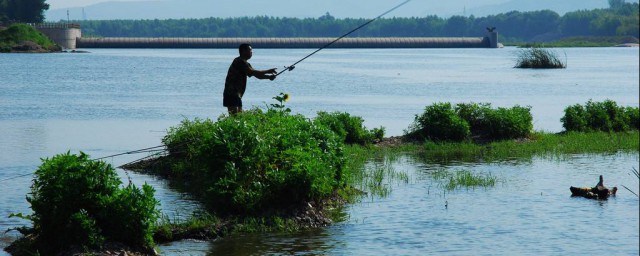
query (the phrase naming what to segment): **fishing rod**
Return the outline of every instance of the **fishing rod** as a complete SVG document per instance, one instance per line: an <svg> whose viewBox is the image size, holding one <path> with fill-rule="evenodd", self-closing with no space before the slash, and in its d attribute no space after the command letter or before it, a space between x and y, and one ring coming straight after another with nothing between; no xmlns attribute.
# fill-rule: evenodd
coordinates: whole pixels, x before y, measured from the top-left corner
<svg viewBox="0 0 640 256"><path fill-rule="evenodd" d="M374 21L391 12L411 1L412 0L407 0L387 11L376 17L370 20L356 28L352 30L337 38L331 42L323 46L311 53L296 62L289 66L285 66L285 68L281 71L275 75L276 77L286 71L291 71L294 69L297 64L303 61L311 56L335 43L343 38L360 29L366 26Z"/></svg>

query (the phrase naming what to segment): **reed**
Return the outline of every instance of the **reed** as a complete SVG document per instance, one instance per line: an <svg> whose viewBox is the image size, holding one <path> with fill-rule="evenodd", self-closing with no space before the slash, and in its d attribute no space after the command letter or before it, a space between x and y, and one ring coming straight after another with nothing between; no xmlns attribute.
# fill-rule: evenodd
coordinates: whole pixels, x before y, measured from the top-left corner
<svg viewBox="0 0 640 256"><path fill-rule="evenodd" d="M556 52L549 49L536 47L522 49L518 52L517 56L515 68L530 68L541 69L562 68L566 68L566 62L564 62L558 57Z"/></svg>
<svg viewBox="0 0 640 256"><path fill-rule="evenodd" d="M477 174L472 172L468 170L463 170L449 171L443 169L430 173L435 180L442 181L442 186L447 190L451 191L460 188L486 187L490 187L495 186L497 181L497 177L489 173L481 173Z"/></svg>

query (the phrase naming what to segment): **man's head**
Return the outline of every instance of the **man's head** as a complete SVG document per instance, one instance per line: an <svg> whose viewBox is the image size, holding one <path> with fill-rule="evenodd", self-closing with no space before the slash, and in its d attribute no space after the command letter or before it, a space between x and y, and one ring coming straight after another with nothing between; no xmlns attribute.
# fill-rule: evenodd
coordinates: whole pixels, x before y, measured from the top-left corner
<svg viewBox="0 0 640 256"><path fill-rule="evenodd" d="M246 44L241 44L239 47L239 51L240 57L246 60L250 59L252 56L252 46L249 44L244 43Z"/></svg>

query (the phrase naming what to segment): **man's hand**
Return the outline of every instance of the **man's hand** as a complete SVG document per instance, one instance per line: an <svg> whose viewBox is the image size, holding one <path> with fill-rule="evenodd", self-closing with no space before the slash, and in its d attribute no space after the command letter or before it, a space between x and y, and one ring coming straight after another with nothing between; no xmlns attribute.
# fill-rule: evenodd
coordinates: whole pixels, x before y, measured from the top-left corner
<svg viewBox="0 0 640 256"><path fill-rule="evenodd" d="M273 68L268 70L265 72L268 74L277 74L277 68ZM272 78L271 80L273 80Z"/></svg>
<svg viewBox="0 0 640 256"><path fill-rule="evenodd" d="M268 79L272 81L275 80L276 76L277 75L270 75L272 76L268 76Z"/></svg>

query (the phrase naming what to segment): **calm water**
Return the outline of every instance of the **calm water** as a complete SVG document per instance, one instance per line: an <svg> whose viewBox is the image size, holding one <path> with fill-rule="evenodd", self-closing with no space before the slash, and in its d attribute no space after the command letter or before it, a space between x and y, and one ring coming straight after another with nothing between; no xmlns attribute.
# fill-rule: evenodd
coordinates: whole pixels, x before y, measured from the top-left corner
<svg viewBox="0 0 640 256"><path fill-rule="evenodd" d="M632 167L638 168L638 154L625 155L580 155L561 160L537 159L500 163L438 165L409 157L395 163L396 169L404 171L411 176L410 184L395 184L389 197L368 199L345 209L349 220L324 229L295 234L270 234L230 237L212 243L184 242L162 247L166 255L221 254L276 254L280 253L337 254L421 254L428 253L475 254L558 254L599 253L638 255L638 198L623 189L615 200L598 202L568 197L568 185L592 185L599 174L604 174L606 184L638 188L638 182L629 176ZM97 157L158 145L167 128L176 125L185 117L215 118L224 112L221 96L226 69L236 54L235 50L119 50L92 50L91 54L0 55L0 216L0 231L25 224L20 220L6 218L10 213L30 211L24 198L29 190L31 176L4 180L33 172L42 158L68 151L83 151ZM566 106L593 100L612 99L623 105L639 106L639 53L637 48L558 49L560 56L567 55L568 68L561 70L513 70L516 48L499 49L430 49L326 50L298 65L294 71L285 73L275 81L250 80L244 106L263 107L282 91L293 96L287 105L297 112L312 117L318 111L344 111L363 117L368 127L385 126L389 135L400 135L424 107L434 102L488 102L496 106L531 105L535 130L562 131L560 119ZM493 173L505 181L493 188L444 193L427 174L435 168L460 169ZM186 196L169 189L163 181L147 176L119 171L124 179L128 174L135 183L150 183L156 188L164 213L173 219L185 216L198 206ZM255 50L252 65L257 68L283 67L308 54L311 50ZM117 166L143 156L127 155L106 160ZM0 235L0 247L6 246L18 234L11 232Z"/></svg>

